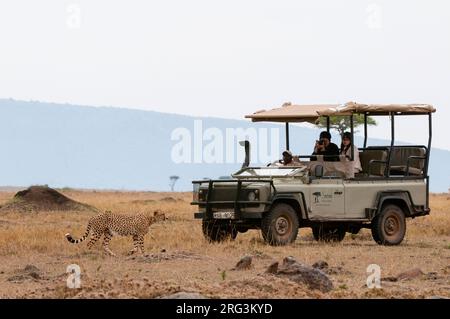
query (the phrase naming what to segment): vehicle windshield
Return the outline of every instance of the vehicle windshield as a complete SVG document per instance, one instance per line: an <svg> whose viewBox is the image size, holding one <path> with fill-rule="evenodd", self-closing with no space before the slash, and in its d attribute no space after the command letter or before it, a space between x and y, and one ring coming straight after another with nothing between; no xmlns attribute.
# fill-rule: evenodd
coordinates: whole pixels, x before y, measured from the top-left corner
<svg viewBox="0 0 450 319"><path fill-rule="evenodd" d="M305 167L262 167L264 168L257 167L247 168L233 175L239 177L248 177L263 176L267 177L278 176L292 176L297 174L305 170Z"/></svg>

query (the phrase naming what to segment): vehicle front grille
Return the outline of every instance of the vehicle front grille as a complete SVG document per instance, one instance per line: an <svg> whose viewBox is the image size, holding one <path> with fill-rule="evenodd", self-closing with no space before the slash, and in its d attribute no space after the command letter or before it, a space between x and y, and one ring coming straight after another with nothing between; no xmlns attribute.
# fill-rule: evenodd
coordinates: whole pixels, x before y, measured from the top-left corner
<svg viewBox="0 0 450 319"><path fill-rule="evenodd" d="M223 209L234 208L237 194L237 185L231 185L221 186L214 185L212 189L212 193L209 197L210 206L214 208ZM240 195L238 200L243 201L248 201L248 194L250 191L254 191L254 189L248 189L244 188L240 190ZM199 199L200 202L204 202L199 206L204 207L208 197L208 189L202 189ZM252 207L259 205L258 201L255 201L255 203L250 203L242 204L242 207ZM217 203L219 202L223 202L225 201L230 203Z"/></svg>

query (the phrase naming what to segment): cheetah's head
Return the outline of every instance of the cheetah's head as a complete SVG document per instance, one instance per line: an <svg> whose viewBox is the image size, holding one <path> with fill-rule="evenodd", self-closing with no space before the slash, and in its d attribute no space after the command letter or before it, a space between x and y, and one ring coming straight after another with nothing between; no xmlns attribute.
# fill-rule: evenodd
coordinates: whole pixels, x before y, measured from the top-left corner
<svg viewBox="0 0 450 319"><path fill-rule="evenodd" d="M158 222L167 220L167 218L164 213L159 210L155 210L157 211L154 211L153 216L151 216L151 221L154 222Z"/></svg>

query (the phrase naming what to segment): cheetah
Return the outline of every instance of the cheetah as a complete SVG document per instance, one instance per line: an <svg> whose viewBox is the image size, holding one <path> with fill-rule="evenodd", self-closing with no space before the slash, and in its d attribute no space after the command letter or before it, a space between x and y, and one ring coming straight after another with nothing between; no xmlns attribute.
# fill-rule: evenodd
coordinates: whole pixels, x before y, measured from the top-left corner
<svg viewBox="0 0 450 319"><path fill-rule="evenodd" d="M115 214L110 211L107 211L94 217L89 220L85 234L81 238L77 239L73 238L69 232L65 236L70 243L78 244L86 239L91 232L91 237L87 245L90 250L97 240L104 234L103 248L105 252L114 257L115 255L109 248L110 241L114 235L128 236L132 236L133 239L134 247L129 254L131 255L139 250L141 254L144 254L144 237L148 232L151 225L156 222L162 221L167 219L164 213L156 210L153 215L149 214L123 215L121 214Z"/></svg>

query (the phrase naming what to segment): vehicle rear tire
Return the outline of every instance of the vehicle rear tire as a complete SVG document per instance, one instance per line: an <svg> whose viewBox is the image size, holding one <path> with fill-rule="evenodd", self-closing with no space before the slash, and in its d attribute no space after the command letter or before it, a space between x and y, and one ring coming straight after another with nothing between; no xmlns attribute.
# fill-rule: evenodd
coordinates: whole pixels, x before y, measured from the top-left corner
<svg viewBox="0 0 450 319"><path fill-rule="evenodd" d="M331 242L339 242L343 240L346 234L346 231L341 227L333 227L322 225L318 226L313 226L312 229L313 236L316 241Z"/></svg>
<svg viewBox="0 0 450 319"><path fill-rule="evenodd" d="M383 207L381 212L373 219L371 228L372 234L373 239L380 245L397 245L401 243L405 235L406 231L406 224L405 215L402 209L396 205L390 204Z"/></svg>
<svg viewBox="0 0 450 319"><path fill-rule="evenodd" d="M272 208L263 218L261 224L261 231L265 242L271 245L278 246L286 245L295 241L297 237L299 228L299 219L293 207L287 204L279 203L272 207Z"/></svg>
<svg viewBox="0 0 450 319"><path fill-rule="evenodd" d="M238 231L236 229L233 225L219 223L215 220L202 220L202 229L204 237L210 242L222 242L229 239L234 240L237 236Z"/></svg>

